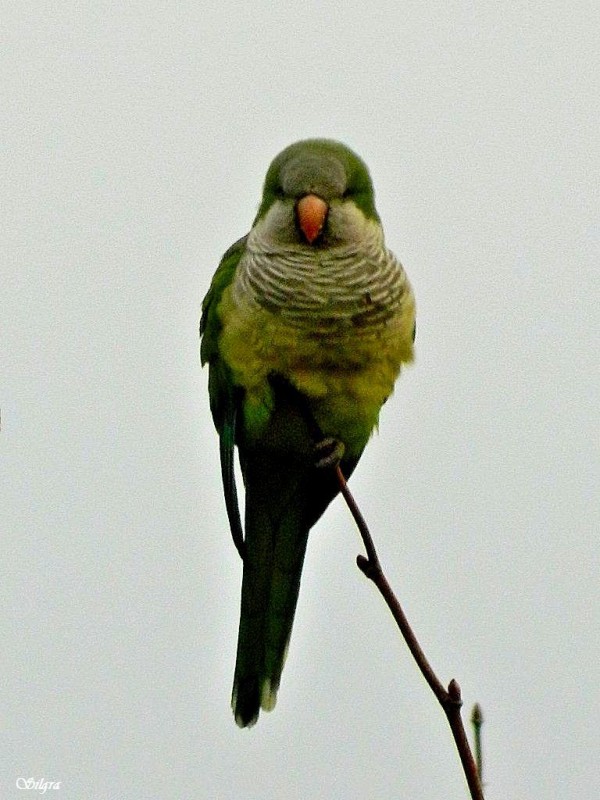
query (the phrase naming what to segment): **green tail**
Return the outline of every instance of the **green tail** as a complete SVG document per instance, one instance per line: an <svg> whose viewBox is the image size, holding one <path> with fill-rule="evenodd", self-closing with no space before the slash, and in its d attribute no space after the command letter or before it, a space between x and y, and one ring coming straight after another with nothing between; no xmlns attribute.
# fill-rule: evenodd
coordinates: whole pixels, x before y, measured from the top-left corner
<svg viewBox="0 0 600 800"><path fill-rule="evenodd" d="M246 493L244 560L239 635L232 698L232 706L237 724L241 727L254 725L261 709L268 711L274 708L294 619L309 532L339 491L334 469L315 467L315 443L324 437L312 420L304 399L283 380L273 379L275 401L267 430L258 442L241 439L238 446ZM342 459L341 466L346 477L350 476L359 458L359 453Z"/></svg>
<svg viewBox="0 0 600 800"><path fill-rule="evenodd" d="M286 458L278 458L271 452L262 450L246 457L244 467L246 489L245 546L240 622L232 704L237 724L242 727L252 725L257 720L260 708L270 710L274 707L294 618L309 531L336 492L330 476L308 464Z"/></svg>

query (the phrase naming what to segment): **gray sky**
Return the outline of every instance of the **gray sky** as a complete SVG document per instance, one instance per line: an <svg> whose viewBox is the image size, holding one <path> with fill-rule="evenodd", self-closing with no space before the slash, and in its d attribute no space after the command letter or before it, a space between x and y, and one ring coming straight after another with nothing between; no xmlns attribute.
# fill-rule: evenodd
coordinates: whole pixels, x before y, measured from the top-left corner
<svg viewBox="0 0 600 800"><path fill-rule="evenodd" d="M217 441L208 410L206 376L199 368L197 329L200 303L221 254L252 223L267 165L277 152L295 139L314 135L340 138L359 152L371 168L388 243L405 264L418 299L417 363L404 372L351 485L376 539L385 568L440 678L460 680L468 714L475 700L483 706L487 798L590 798L600 796L598 405L599 108L597 3L293 3L23 2L5 5L0 55L2 96L1 498L6 559L1 582L4 663L0 795L23 799L17 778L61 781L60 800L346 798L465 798L466 789L445 719L406 651L378 594L354 567L360 543L345 506L337 500L311 535L292 643L276 710L249 731L237 730L229 706L237 632L241 565L230 540L220 488Z"/></svg>

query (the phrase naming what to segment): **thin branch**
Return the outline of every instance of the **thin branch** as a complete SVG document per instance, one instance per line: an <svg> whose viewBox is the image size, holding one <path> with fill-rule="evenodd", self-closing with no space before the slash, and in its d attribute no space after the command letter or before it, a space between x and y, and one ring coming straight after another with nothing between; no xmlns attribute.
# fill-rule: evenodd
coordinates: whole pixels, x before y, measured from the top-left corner
<svg viewBox="0 0 600 800"><path fill-rule="evenodd" d="M453 679L446 690L436 675L421 648L400 605L383 572L370 531L348 487L341 469L338 463L335 470L340 490L355 520L364 544L367 556L359 555L357 559L357 566L377 587L388 606L423 676L434 693L444 711L451 729L469 788L472 800L484 800L477 767L470 748L461 717L462 696L459 684Z"/></svg>

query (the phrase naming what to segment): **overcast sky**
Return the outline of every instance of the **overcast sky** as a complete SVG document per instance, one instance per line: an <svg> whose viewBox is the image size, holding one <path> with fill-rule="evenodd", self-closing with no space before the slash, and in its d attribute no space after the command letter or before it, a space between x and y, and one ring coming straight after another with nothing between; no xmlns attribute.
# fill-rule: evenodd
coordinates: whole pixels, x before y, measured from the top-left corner
<svg viewBox="0 0 600 800"><path fill-rule="evenodd" d="M462 686L467 717L475 701L483 705L486 797L597 800L600 794L599 414L599 8L597 3L347 2L21 2L3 4L1 63L1 469L3 649L0 795L10 800L36 794L16 787L20 778L61 782L59 800L239 800L385 798L460 800L468 795L445 718L415 667L379 595L354 566L360 542L343 502L336 500L311 535L293 637L276 709L248 731L236 728L229 706L237 634L241 565L230 539L220 485L217 439L208 410L206 372L200 371L197 334L200 304L222 252L252 224L268 163L285 145L305 136L336 137L353 147L370 166L388 244L405 264L418 302L417 361L404 371L351 485L376 539L384 566L433 665L445 684L454 676Z"/></svg>

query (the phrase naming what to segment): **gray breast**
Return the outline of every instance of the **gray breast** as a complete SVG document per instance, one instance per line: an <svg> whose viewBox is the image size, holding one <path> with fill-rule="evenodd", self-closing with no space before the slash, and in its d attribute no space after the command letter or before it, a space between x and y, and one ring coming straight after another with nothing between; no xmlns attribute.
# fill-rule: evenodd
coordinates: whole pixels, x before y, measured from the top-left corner
<svg viewBox="0 0 600 800"><path fill-rule="evenodd" d="M303 247L273 248L250 238L247 251L238 265L233 290L236 303L249 303L278 315L289 324L321 334L335 335L357 329L365 334L373 333L385 326L389 319L400 312L403 299L411 290L401 264L382 242L373 237L373 241L366 242L360 249L355 245L324 250Z"/></svg>

